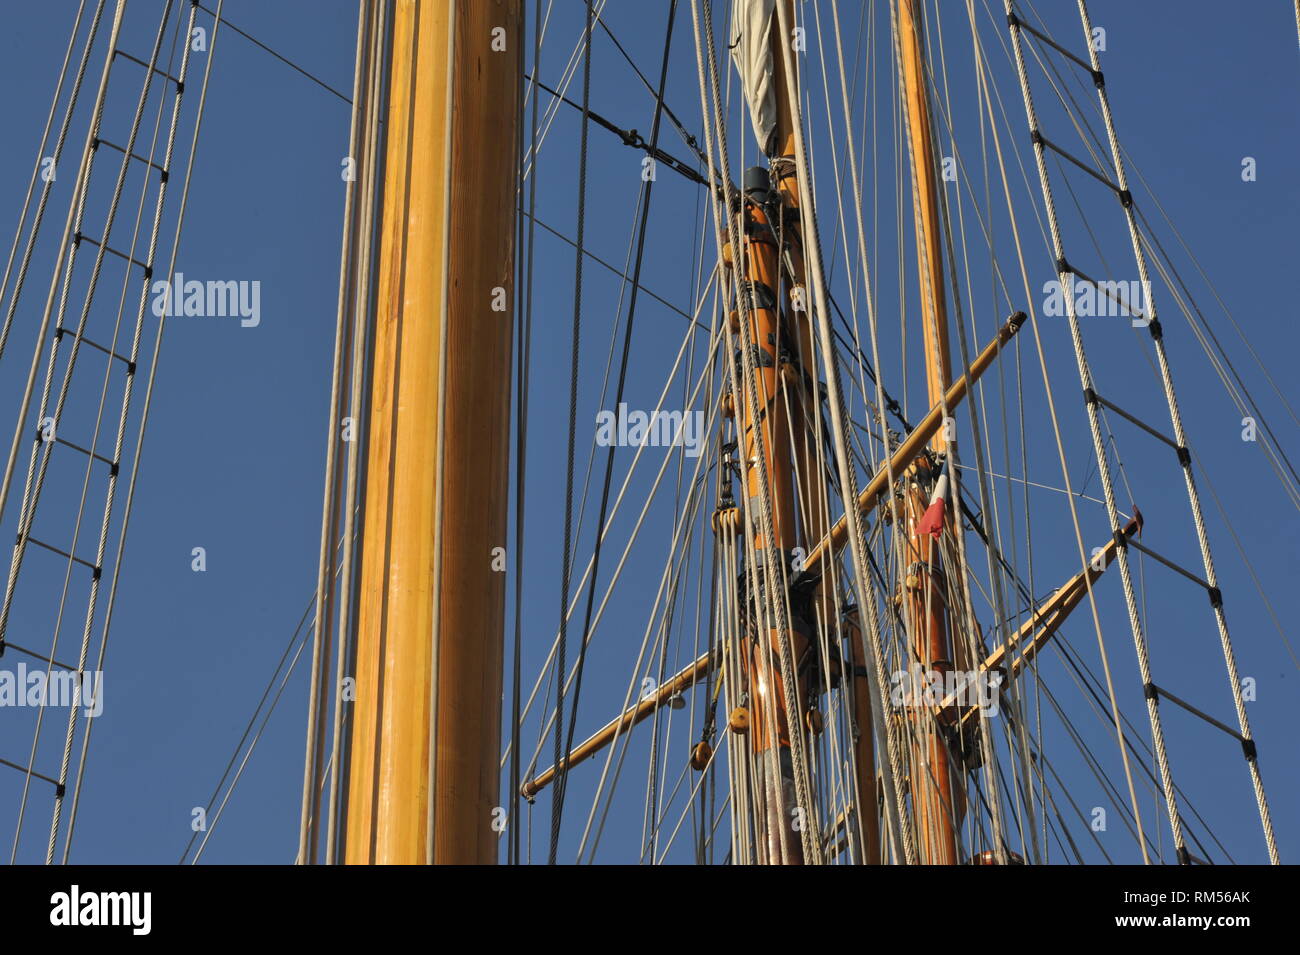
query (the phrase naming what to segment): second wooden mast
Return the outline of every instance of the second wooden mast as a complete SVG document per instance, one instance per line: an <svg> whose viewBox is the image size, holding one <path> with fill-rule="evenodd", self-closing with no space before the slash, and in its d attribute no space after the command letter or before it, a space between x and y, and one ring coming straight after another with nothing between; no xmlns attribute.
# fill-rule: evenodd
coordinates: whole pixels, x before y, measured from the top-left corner
<svg viewBox="0 0 1300 955"><path fill-rule="evenodd" d="M915 0L895 0L896 27L909 146L928 405L933 408L941 403L951 380L940 220L919 3ZM948 582L943 570L942 534L917 530L928 504L926 467L918 462L906 476L903 508L907 536L901 598L904 617L911 640L911 664L925 673L944 672L955 667L950 627ZM929 712L915 707L911 728L912 742L910 786L919 862L949 866L958 862L957 827L965 813L964 787L956 776L945 733ZM943 454L956 436L947 421L929 444L934 455ZM961 522L949 512L949 529L960 533Z"/></svg>

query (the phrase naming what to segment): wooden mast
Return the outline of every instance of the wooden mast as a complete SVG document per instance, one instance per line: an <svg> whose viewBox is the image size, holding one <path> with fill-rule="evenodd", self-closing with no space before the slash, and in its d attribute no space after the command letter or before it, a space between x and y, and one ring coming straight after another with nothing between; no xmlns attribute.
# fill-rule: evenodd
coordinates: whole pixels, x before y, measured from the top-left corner
<svg viewBox="0 0 1300 955"><path fill-rule="evenodd" d="M782 226L769 220L770 206L764 208L768 176L762 183L746 181L738 228L744 250L738 261L751 302L737 310L736 318L749 323L748 340L753 344L758 406L754 407L746 393L737 404L745 472L746 503L752 510L762 502L762 475L766 473L771 511L772 540L767 540L756 514L753 521L755 551L775 548L779 567L797 544L795 517L795 484L792 466L789 416L782 381L782 349L790 347L790 337L782 321L781 260L776 238ZM804 695L800 687L786 687L778 664L780 641L789 638L791 659L800 660L809 642L798 621L792 619L787 633L769 629L764 640L755 638L747 655L748 680L753 716L748 733L763 778L758 833L760 862L802 864L803 857L799 834L793 827L794 785L790 776L790 734L803 732L802 726L789 726L786 701L797 713ZM793 132L787 104L778 106L773 156L793 156ZM781 31L772 29L770 43L773 54L773 85L781 99L784 89ZM797 189L781 190L780 204L797 202Z"/></svg>
<svg viewBox="0 0 1300 955"><path fill-rule="evenodd" d="M506 529L514 213L518 151L517 91L520 80L521 0L396 0L391 42L379 280L369 425L345 858L348 863L489 863L495 861L498 835L491 826L497 800L505 575L493 569L493 548L504 546Z"/></svg>
<svg viewBox="0 0 1300 955"><path fill-rule="evenodd" d="M939 214L934 175L935 166L925 74L918 0L897 0L897 23L908 131L928 400L932 407L940 403L951 380ZM917 710L911 766L911 789L920 861L930 864L954 864L958 861L954 823L965 813L962 787L953 783L947 744L931 715ZM938 538L913 532L909 533L903 597L904 612L913 638L913 662L926 672L950 669L953 665L948 629L947 593ZM912 529L928 505L913 468L908 474L905 513ZM942 452L949 442L945 427L937 430L930 445L935 452ZM959 533L960 521L952 525Z"/></svg>
<svg viewBox="0 0 1300 955"><path fill-rule="evenodd" d="M951 380L945 290L938 200L935 188L935 154L931 136L928 94L925 79L921 29L917 0L897 0L898 26L910 148L918 265L920 272L920 296L923 318L923 338L928 398L932 406L938 402ZM941 431L931 443L935 450L942 450L947 441Z"/></svg>

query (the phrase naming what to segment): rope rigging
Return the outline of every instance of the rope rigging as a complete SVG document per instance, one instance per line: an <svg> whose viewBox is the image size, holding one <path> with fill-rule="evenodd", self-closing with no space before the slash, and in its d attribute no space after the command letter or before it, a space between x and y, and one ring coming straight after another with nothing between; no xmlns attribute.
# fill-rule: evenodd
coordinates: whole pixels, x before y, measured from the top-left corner
<svg viewBox="0 0 1300 955"><path fill-rule="evenodd" d="M1165 720L1170 704L1241 746L1270 862L1280 861L1225 605L1200 494L1207 488L1284 643L1288 636L1189 436L1155 300L1136 302L1102 287L1120 265L1087 188L1117 201L1140 285L1160 280L1236 409L1259 420L1264 457L1288 501L1300 507L1300 477L1282 440L1293 408L1213 286L1211 291L1248 350L1248 363L1184 279L1210 280L1121 144L1086 2L1077 3L1086 54L1061 38L1030 2L966 3L966 19L934 0L859 4L855 44L842 35L839 3L690 0L691 54L681 50L678 0L642 43L660 62L647 76L617 7L532 2L510 58L517 70L509 290L505 413L514 474L503 477L502 587L501 726L493 834L503 861L560 863L887 864L1211 863L1245 856L1182 761L1183 724ZM149 52L122 43L125 0L79 3L36 155L62 161L67 137L85 133L0 491L1 514L30 441L0 617L0 644L54 672L102 672L163 333L144 319L154 271L173 275L218 29L229 30L351 108L347 150L357 169L345 188L315 590L208 801L211 829L191 836L180 860L198 863L294 673L307 689L297 863L352 861L354 708L342 689L366 664L363 567L370 462L358 439L340 446L342 423L372 420L383 257L392 51L402 13L389 3L360 3L350 96L196 0L167 0L151 23ZM52 748L39 711L28 754L0 753L0 776L22 782L10 861L22 858L35 794L54 794L45 861L69 858L93 724L73 713ZM1164 657L1165 570L1206 591L1236 719ZM1096 290L1149 330L1125 356L1100 347L1071 294L1055 327L1036 289L1040 276ZM1 283L3 360L53 192L31 175ZM700 425L699 442L589 439L585 409L594 404ZM609 72L652 105L647 137L593 110ZM655 189L655 176L605 176L609 155L628 156L592 126L704 190ZM573 255L567 382L543 321L560 303L558 260ZM441 623L433 624L426 738L440 739ZM693 53L699 137L667 103ZM1176 457L1188 502L1171 523L1157 483ZM50 578L48 646L30 639L34 583ZM621 268L603 226L626 201L628 240ZM203 16L212 33L199 92L189 34ZM443 492L447 410L434 416L437 492ZM443 512L431 519L434 577L443 581ZM547 583L558 576L559 618L533 610ZM436 797L422 811L429 860L441 820ZM449 788L436 756L419 773L429 794ZM174 141L192 116L193 136L181 179ZM1118 628L1131 635L1135 668L1106 642ZM1176 542L1185 525L1201 561L1184 567ZM564 507L546 508L537 488L557 487L562 466ZM111 78L131 95L125 109L106 110ZM1114 838L1092 825L1096 807L1115 814ZM465 344L436 329L439 361ZM678 157L662 147L666 124L687 147ZM85 75L104 58L88 114ZM592 336L609 332L603 379ZM66 641L86 600L75 658ZM1167 426L1146 415L1151 399L1164 403ZM541 148L555 129L542 186ZM909 673L931 697L909 696Z"/></svg>

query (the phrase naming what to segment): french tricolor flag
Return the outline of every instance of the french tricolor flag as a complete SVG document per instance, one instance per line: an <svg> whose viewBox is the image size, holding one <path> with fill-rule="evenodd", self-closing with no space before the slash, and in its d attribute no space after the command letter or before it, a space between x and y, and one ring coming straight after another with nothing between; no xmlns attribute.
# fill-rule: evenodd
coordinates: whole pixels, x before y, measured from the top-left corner
<svg viewBox="0 0 1300 955"><path fill-rule="evenodd" d="M916 527L916 535L929 534L937 538L943 532L946 506L945 499L948 492L948 465L945 461L942 467L927 509Z"/></svg>

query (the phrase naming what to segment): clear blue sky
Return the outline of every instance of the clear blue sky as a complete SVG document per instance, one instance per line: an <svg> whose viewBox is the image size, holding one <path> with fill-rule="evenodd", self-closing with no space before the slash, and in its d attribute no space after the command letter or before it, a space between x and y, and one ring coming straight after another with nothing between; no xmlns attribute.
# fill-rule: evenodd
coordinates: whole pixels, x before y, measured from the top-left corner
<svg viewBox="0 0 1300 955"><path fill-rule="evenodd" d="M230 32L220 39L178 270L196 277L261 281L261 324L253 329L228 320L169 321L108 658L105 713L97 727L72 860L168 863L178 860L190 835L190 809L206 802L306 604L315 581L328 381L332 347L348 109L337 98ZM1286 277L1293 274L1300 192L1296 179L1296 25L1288 4L1254 4L1225 16L1220 3L1096 0L1091 15L1108 33L1103 61L1121 139L1294 404L1288 364L1300 343ZM539 229L525 596L525 687L530 685L557 621L573 250ZM1296 610L1297 520L1256 446L1240 442L1240 419L1168 297L1158 298L1192 446L1218 491L1285 628ZM1300 768L1292 725L1298 674L1207 494L1205 504L1241 671L1258 681L1258 700L1249 706L1284 860L1295 859ZM305 716L305 660L288 688L203 859L212 862L288 862L295 852ZM19 209L76 4L64 0L7 8L0 53L8 147L0 156L0 220L8 238ZM1230 723L1232 712L1208 604L1192 585L1151 564L1144 569L1155 680ZM1176 776L1239 862L1265 858L1238 745L1169 705L1164 710ZM341 91L351 87L356 5L342 0L227 0L227 17ZM664 551L637 558L596 638L577 734L601 724L619 706ZM1114 426L1152 546L1198 568L1177 462L1119 421ZM682 309L690 308L700 189L661 169L650 226L644 284ZM593 126L587 226L591 249L621 264L632 225L640 156ZM1163 428L1168 422L1132 331L1087 328L1099 389ZM568 236L574 233L577 117L563 107L542 153L539 217ZM586 268L581 424L594 414L619 293L618 279L591 263ZM680 339L682 318L643 295L628 403L650 408ZM653 100L604 35L596 37L592 109L649 136ZM7 437L50 273L49 253L34 265L12 344L0 363L0 407ZM1036 493L1035 581L1046 593L1078 565L1061 495ZM1068 449L1076 488L1089 468L1075 373L1063 324L1041 325L1066 429L1079 436ZM607 21L643 72L657 76L667 3L611 3ZM1103 608L1109 651L1127 711L1146 734L1132 647L1114 580L1106 579ZM691 131L701 129L687 2L674 35L667 101ZM1198 284L1197 297L1287 446L1294 447L1295 425L1246 357L1210 295ZM557 0L541 73L552 86L581 29L582 4ZM894 198L880 193L879 285L885 325L895 325ZM971 102L965 12L945 4L945 37L956 104ZM1117 205L1088 210L1116 278L1133 268ZM628 862L638 854L641 814L633 812L606 836L599 859ZM39 860L48 826L49 792L36 786L20 859ZM1018 150L1026 144L1023 110L999 47L990 49ZM158 0L132 0L123 46L143 56ZM0 848L8 849L18 792L13 771L0 768ZM1053 277L1031 215L1022 220L1033 286ZM822 236L836 262L834 294L846 305L845 265L833 213L823 213ZM581 833L590 778L575 772L565 836ZM1031 479L1060 486L1054 448L1037 442ZM1082 806L1108 805L1086 774L1067 776ZM1092 660L1096 643L1086 618L1070 625L1071 644ZM1133 860L1133 842L1114 821L1105 843L1118 859ZM29 735L1 733L0 757L23 762ZM919 416L919 379L902 384L890 364L891 388ZM1104 513L1081 503L1088 542L1106 537ZM962 148L978 159L978 121L959 112ZM72 176L59 179L47 230L58 231ZM1050 21L1076 50L1078 24L1070 8ZM31 646L49 641L35 610L12 624L29 628ZM819 200L831 207L833 175L824 149ZM746 125L733 124L733 151L755 155ZM1080 262L1098 262L1085 234L1069 235ZM1004 316L975 306L981 339ZM842 3L849 50L857 33L857 11ZM670 536L671 500L648 533ZM1026 389L1042 387L1025 340ZM191 572L191 549L207 549L207 572ZM1257 159L1258 181L1242 182L1241 159ZM665 126L663 147L685 157L683 143ZM999 260L1020 288L1013 257L999 244ZM1043 424L1041 403L1025 405L1030 424ZM887 167L892 142L886 120L880 154ZM1001 37L980 13L985 43ZM1048 94L1035 73L1040 106ZM1096 749L1107 745L1092 721Z"/></svg>

